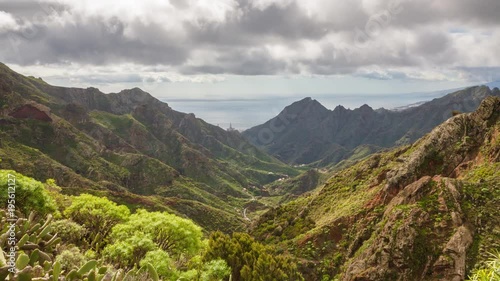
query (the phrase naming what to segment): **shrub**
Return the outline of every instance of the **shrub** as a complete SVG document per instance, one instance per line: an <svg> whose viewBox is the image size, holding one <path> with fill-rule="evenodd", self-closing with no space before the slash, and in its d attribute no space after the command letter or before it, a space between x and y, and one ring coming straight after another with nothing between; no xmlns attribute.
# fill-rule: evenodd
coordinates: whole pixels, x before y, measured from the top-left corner
<svg viewBox="0 0 500 281"><path fill-rule="evenodd" d="M85 227L86 231L84 236L88 243L92 244L96 242L106 243L106 239L111 231L112 227L119 223L124 222L129 217L130 213L129 209L125 206L116 204L106 198L102 198L87 194L83 194L73 198L71 206L66 209L64 213L75 222Z"/></svg>
<svg viewBox="0 0 500 281"><path fill-rule="evenodd" d="M157 248L156 244L148 237L146 237L138 233L133 234L131 233L127 239L115 241L113 244L108 245L103 252L103 257L110 262L116 266L121 268L125 268L129 269L135 266L138 266L140 261L144 258L146 254L150 251L156 250Z"/></svg>
<svg viewBox="0 0 500 281"><path fill-rule="evenodd" d="M21 211L24 215L28 215L32 210L43 217L50 213L55 212L57 208L55 202L50 196L45 187L44 184L32 178L23 175L12 170L0 170L0 188L5 192L0 192L0 201L3 209L5 203L7 205L8 199L15 200L14 205L16 210ZM10 194L6 191L9 190L9 182L15 187L15 198L8 198Z"/></svg>
<svg viewBox="0 0 500 281"><path fill-rule="evenodd" d="M169 280L173 279L176 280L178 276L178 273L168 253L160 249L155 250L147 252L146 256L140 261L140 267L147 265L148 263L152 265L156 270L159 276Z"/></svg>
<svg viewBox="0 0 500 281"><path fill-rule="evenodd" d="M196 253L200 250L202 243L201 244L202 233L201 228L195 224L190 220L179 217L175 215L163 212L150 212L143 210L138 210L136 214L131 215L128 221L124 223L116 225L113 229L111 238L115 241L120 241L126 239L132 233L140 233L141 237L147 237L154 241L158 247L172 255L188 254L192 255Z"/></svg>
<svg viewBox="0 0 500 281"><path fill-rule="evenodd" d="M68 272L73 269L78 268L84 264L87 261L83 254L80 251L78 247L71 247L71 248L64 250L56 257L55 261L60 263L61 265L62 270Z"/></svg>
<svg viewBox="0 0 500 281"><path fill-rule="evenodd" d="M82 246L83 241L82 240L85 230L85 228L71 220L67 219L53 221L52 225L53 229L57 232L58 237L59 237L68 244L74 244L80 246Z"/></svg>
<svg viewBox="0 0 500 281"><path fill-rule="evenodd" d="M249 235L245 233L233 233L231 237L220 232L215 232L210 236L209 243L209 247L205 256L205 260L224 259L232 270L231 275L234 280L286 280L295 281L304 280L298 270L296 265L288 256L282 255L274 255L270 248L256 241Z"/></svg>
<svg viewBox="0 0 500 281"><path fill-rule="evenodd" d="M218 260L213 260L206 263L203 269L203 271L201 275L201 280L204 281L217 281L224 280L231 273L231 269L230 269L225 261L221 259L216 259Z"/></svg>

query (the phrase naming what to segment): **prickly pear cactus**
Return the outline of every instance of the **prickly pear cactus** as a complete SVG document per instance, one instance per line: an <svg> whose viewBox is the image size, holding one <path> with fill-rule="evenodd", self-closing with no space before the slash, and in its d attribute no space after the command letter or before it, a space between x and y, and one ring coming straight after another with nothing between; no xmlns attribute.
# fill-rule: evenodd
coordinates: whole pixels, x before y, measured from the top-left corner
<svg viewBox="0 0 500 281"><path fill-rule="evenodd" d="M98 261L94 260L90 260L80 267L64 272L60 262L55 261L56 247L61 241L51 224L53 219L49 214L46 219L40 222L35 221L36 214L31 213L27 219L21 216L14 222L8 221L5 211L0 210L0 280L19 281L116 281L148 280L159 281L158 275L154 267L149 264L139 269L133 269L126 272L122 270L111 273L108 267L100 265ZM12 244L12 233L14 233L16 250L15 251L16 255L14 260L6 253L10 253Z"/></svg>

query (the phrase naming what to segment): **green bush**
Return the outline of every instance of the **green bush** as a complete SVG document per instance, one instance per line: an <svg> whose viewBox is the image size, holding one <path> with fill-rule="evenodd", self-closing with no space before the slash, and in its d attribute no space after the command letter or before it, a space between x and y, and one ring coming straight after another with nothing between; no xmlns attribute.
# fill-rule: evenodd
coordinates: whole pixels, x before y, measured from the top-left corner
<svg viewBox="0 0 500 281"><path fill-rule="evenodd" d="M87 194L83 194L72 198L72 204L65 210L64 214L80 225L84 226L86 231L84 235L86 241L92 245L96 243L106 244L106 239L111 231L112 227L119 223L124 222L130 215L129 209L125 206L117 204L107 199Z"/></svg>
<svg viewBox="0 0 500 281"><path fill-rule="evenodd" d="M243 280L248 281L271 280L282 280L297 281L304 280L297 268L296 264L288 256L282 255L277 255L268 247L256 241L249 235L245 233L234 233L230 236L219 232L215 232L210 236L208 249L204 260L224 259L231 268L232 279L236 281Z"/></svg>
<svg viewBox="0 0 500 281"><path fill-rule="evenodd" d="M201 280L204 281L216 281L225 280L226 276L227 278L231 272L231 269L230 269L225 261L221 259L216 259L218 260L214 260L207 262L204 266L203 271L201 275Z"/></svg>
<svg viewBox="0 0 500 281"><path fill-rule="evenodd" d="M197 270L192 269L181 273L179 277L176 281L193 281L198 280L198 275L199 275Z"/></svg>
<svg viewBox="0 0 500 281"><path fill-rule="evenodd" d="M56 257L55 262L59 262L61 265L62 270L68 272L73 269L79 268L80 267L85 263L87 262L85 256L81 253L79 248L77 247L71 247L71 248L64 250L58 255Z"/></svg>
<svg viewBox="0 0 500 281"><path fill-rule="evenodd" d="M135 266L138 266L140 261L142 260L149 251L153 251L157 249L157 245L148 237L143 236L139 233L134 234L130 233L128 238L121 240L114 241L114 242L106 247L103 252L103 257L114 265L120 268L124 268L129 269Z"/></svg>
<svg viewBox="0 0 500 281"><path fill-rule="evenodd" d="M53 221L52 226L54 230L60 238L68 244L74 244L82 247L83 242L82 240L85 230L85 228L71 220L67 219Z"/></svg>
<svg viewBox="0 0 500 281"><path fill-rule="evenodd" d="M190 220L179 217L175 215L163 212L150 212L140 209L134 214L132 214L127 222L116 225L113 229L111 237L114 241L123 241L133 233L138 233L142 237L149 238L155 242L159 248L172 255L177 255L186 254L191 255L196 254L201 248L201 244L202 232L200 227L195 224Z"/></svg>
<svg viewBox="0 0 500 281"><path fill-rule="evenodd" d="M47 214L56 212L56 204L47 191L43 183L23 175L12 170L0 170L0 185L2 192L0 192L0 202L2 208L7 207L8 200L10 200L15 209L21 211L24 215L28 215L31 211L35 211L39 215L45 217ZM13 190L15 193L9 198L8 190ZM8 186L15 186L15 190L14 190Z"/></svg>
<svg viewBox="0 0 500 281"><path fill-rule="evenodd" d="M167 280L172 280L170 279L176 280L178 276L178 273L169 255L164 251L160 249L155 250L147 252L146 256L140 261L140 267L147 265L148 263L152 265L156 270L159 276L164 278Z"/></svg>

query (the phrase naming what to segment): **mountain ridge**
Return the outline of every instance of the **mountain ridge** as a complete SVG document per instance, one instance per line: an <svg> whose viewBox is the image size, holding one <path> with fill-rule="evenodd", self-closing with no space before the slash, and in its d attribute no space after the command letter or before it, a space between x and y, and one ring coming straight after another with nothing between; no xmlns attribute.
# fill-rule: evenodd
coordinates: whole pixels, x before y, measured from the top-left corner
<svg viewBox="0 0 500 281"><path fill-rule="evenodd" d="M241 229L246 223L238 212L251 197L249 193L260 190L263 185L282 177L298 175L298 170L290 167L253 147L237 132L230 132L209 124L191 114L178 112L138 88L128 89L117 93L105 94L94 88L81 89L52 86L39 79L23 76L12 71L4 65L0 65L0 136L0 169L14 169L43 182L51 177L70 194L90 192L120 197L131 205L139 198L155 205L154 201L166 201L171 211L189 216L196 212L195 220L207 229ZM15 117L10 113L23 108L28 112L27 118ZM51 121L45 121L33 117L39 114L48 115ZM34 107L27 110L26 105Z"/></svg>
<svg viewBox="0 0 500 281"><path fill-rule="evenodd" d="M326 276L330 279L347 280L464 280L472 269L488 259L487 251L500 248L499 216L500 150L500 97L486 97L475 112L456 115L437 127L413 144L377 153L345 169L334 173L315 190L267 212L253 224L252 234L262 241L278 244L281 249L286 249L303 262L300 267L306 280L320 280Z"/></svg>
<svg viewBox="0 0 500 281"><path fill-rule="evenodd" d="M482 99L489 95L500 96L500 92L497 87L492 90L485 86L477 86L458 91L439 98L436 98L421 105L398 111L393 111L381 108L375 110L367 105L354 109L347 109L342 106L337 106L332 111L320 106L316 106L317 112L310 112L311 104L320 103L312 99L304 99L287 107L275 117L261 125L253 127L242 133L252 143L285 162L292 164L307 164L319 167L336 165L339 161L348 158L349 154L360 145L372 145L376 147L386 148L411 143L451 116L454 111L471 112L477 107ZM286 123L280 120L290 114L299 116ZM273 128L280 127L280 131Z"/></svg>

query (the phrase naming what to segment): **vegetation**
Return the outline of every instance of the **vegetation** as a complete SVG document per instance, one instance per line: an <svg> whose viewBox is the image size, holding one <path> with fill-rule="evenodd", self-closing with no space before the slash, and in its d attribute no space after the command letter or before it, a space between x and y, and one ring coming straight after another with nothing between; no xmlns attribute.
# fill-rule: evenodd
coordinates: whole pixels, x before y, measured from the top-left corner
<svg viewBox="0 0 500 281"><path fill-rule="evenodd" d="M500 280L500 252L496 252L495 254L491 254L491 256L490 260L486 262L486 267L479 269L475 270L469 278L469 281L496 281Z"/></svg>
<svg viewBox="0 0 500 281"><path fill-rule="evenodd" d="M83 194L72 199L72 204L65 210L64 214L69 218L83 227L86 231L84 235L84 240L91 245L96 245L102 241L106 242L109 234L113 226L128 219L130 212L126 206L119 206L115 203L110 201L106 198L101 198L87 194Z"/></svg>
<svg viewBox="0 0 500 281"><path fill-rule="evenodd" d="M126 206L116 204L108 199L87 194L66 197L71 202L59 205L62 210L61 214L57 211L56 202L61 203L61 196L54 187L54 183L43 184L31 178L16 173L18 190L26 202L37 202L35 209L44 213L45 219L36 219L42 215L26 208L17 208L15 226L13 233L8 222L7 212L1 209L0 262L0 280L102 280L107 277L116 280L160 280L215 281L228 280L230 275L234 275L233 280L263 280L259 276L269 276L270 280L302 280L292 260L284 255L273 256L273 250L255 241L248 234L234 233L232 238L219 232L213 234L209 240L205 240L201 228L190 220L165 212L151 212L139 209L132 213ZM15 234L18 249L14 258L10 257L10 232ZM0 174L14 173L12 171L0 170ZM54 215L60 218L55 221Z"/></svg>
<svg viewBox="0 0 500 281"><path fill-rule="evenodd" d="M76 194L87 193L120 201L132 209L143 208L154 211L163 210L195 219L196 223L208 230L221 230L229 232L245 229L247 223L239 213L251 197L260 193L263 186L279 178L297 176L301 170L289 166L261 151L246 141L241 134L235 131L229 132L207 123L193 115L174 111L169 106L137 88L110 95L105 94L94 88L82 89L54 87L38 79L22 76L0 63L0 159L0 168L13 170L41 181L53 178L62 189L63 194ZM27 103L50 117L50 121L34 118L18 118L8 115Z"/></svg>
<svg viewBox="0 0 500 281"><path fill-rule="evenodd" d="M227 132L190 115L176 112L138 88L107 96L95 89L68 89L51 86L41 81L16 74L0 64L0 122L0 187L8 191L15 185L15 192L1 192L0 199L5 210L0 211L0 280L163 280L167 281L356 280L375 280L452 279L452 275L470 276L471 280L496 279L498 270L498 254L492 262L486 253L500 249L500 165L500 99L487 98L475 114L463 114L451 119L414 144L383 152L380 147L369 145L345 148L328 144L326 157L313 164L322 170L287 166L249 144L235 131ZM7 114L27 101L49 112L52 121L16 118ZM420 131L399 137L399 144L410 142ZM308 153L321 155L321 145L315 143ZM15 256L11 254L14 237L16 242Z"/></svg>
<svg viewBox="0 0 500 281"><path fill-rule="evenodd" d="M0 170L0 184L2 192L0 194L0 201L4 204L11 201L13 206L23 212L26 213L33 211L37 212L40 216L44 216L48 214L56 211L55 201L52 199L42 183L31 178L23 175L12 170ZM15 197L11 198L10 197L8 190L11 190Z"/></svg>
<svg viewBox="0 0 500 281"><path fill-rule="evenodd" d="M208 250L205 255L205 259L224 259L232 269L231 273L232 279L236 281L245 280L251 281L266 280L283 280L298 281L303 280L302 276L298 273L296 265L290 258L284 255L273 255L273 250L254 240L250 235L243 233L235 233L230 236L219 232L215 232L210 236Z"/></svg>

